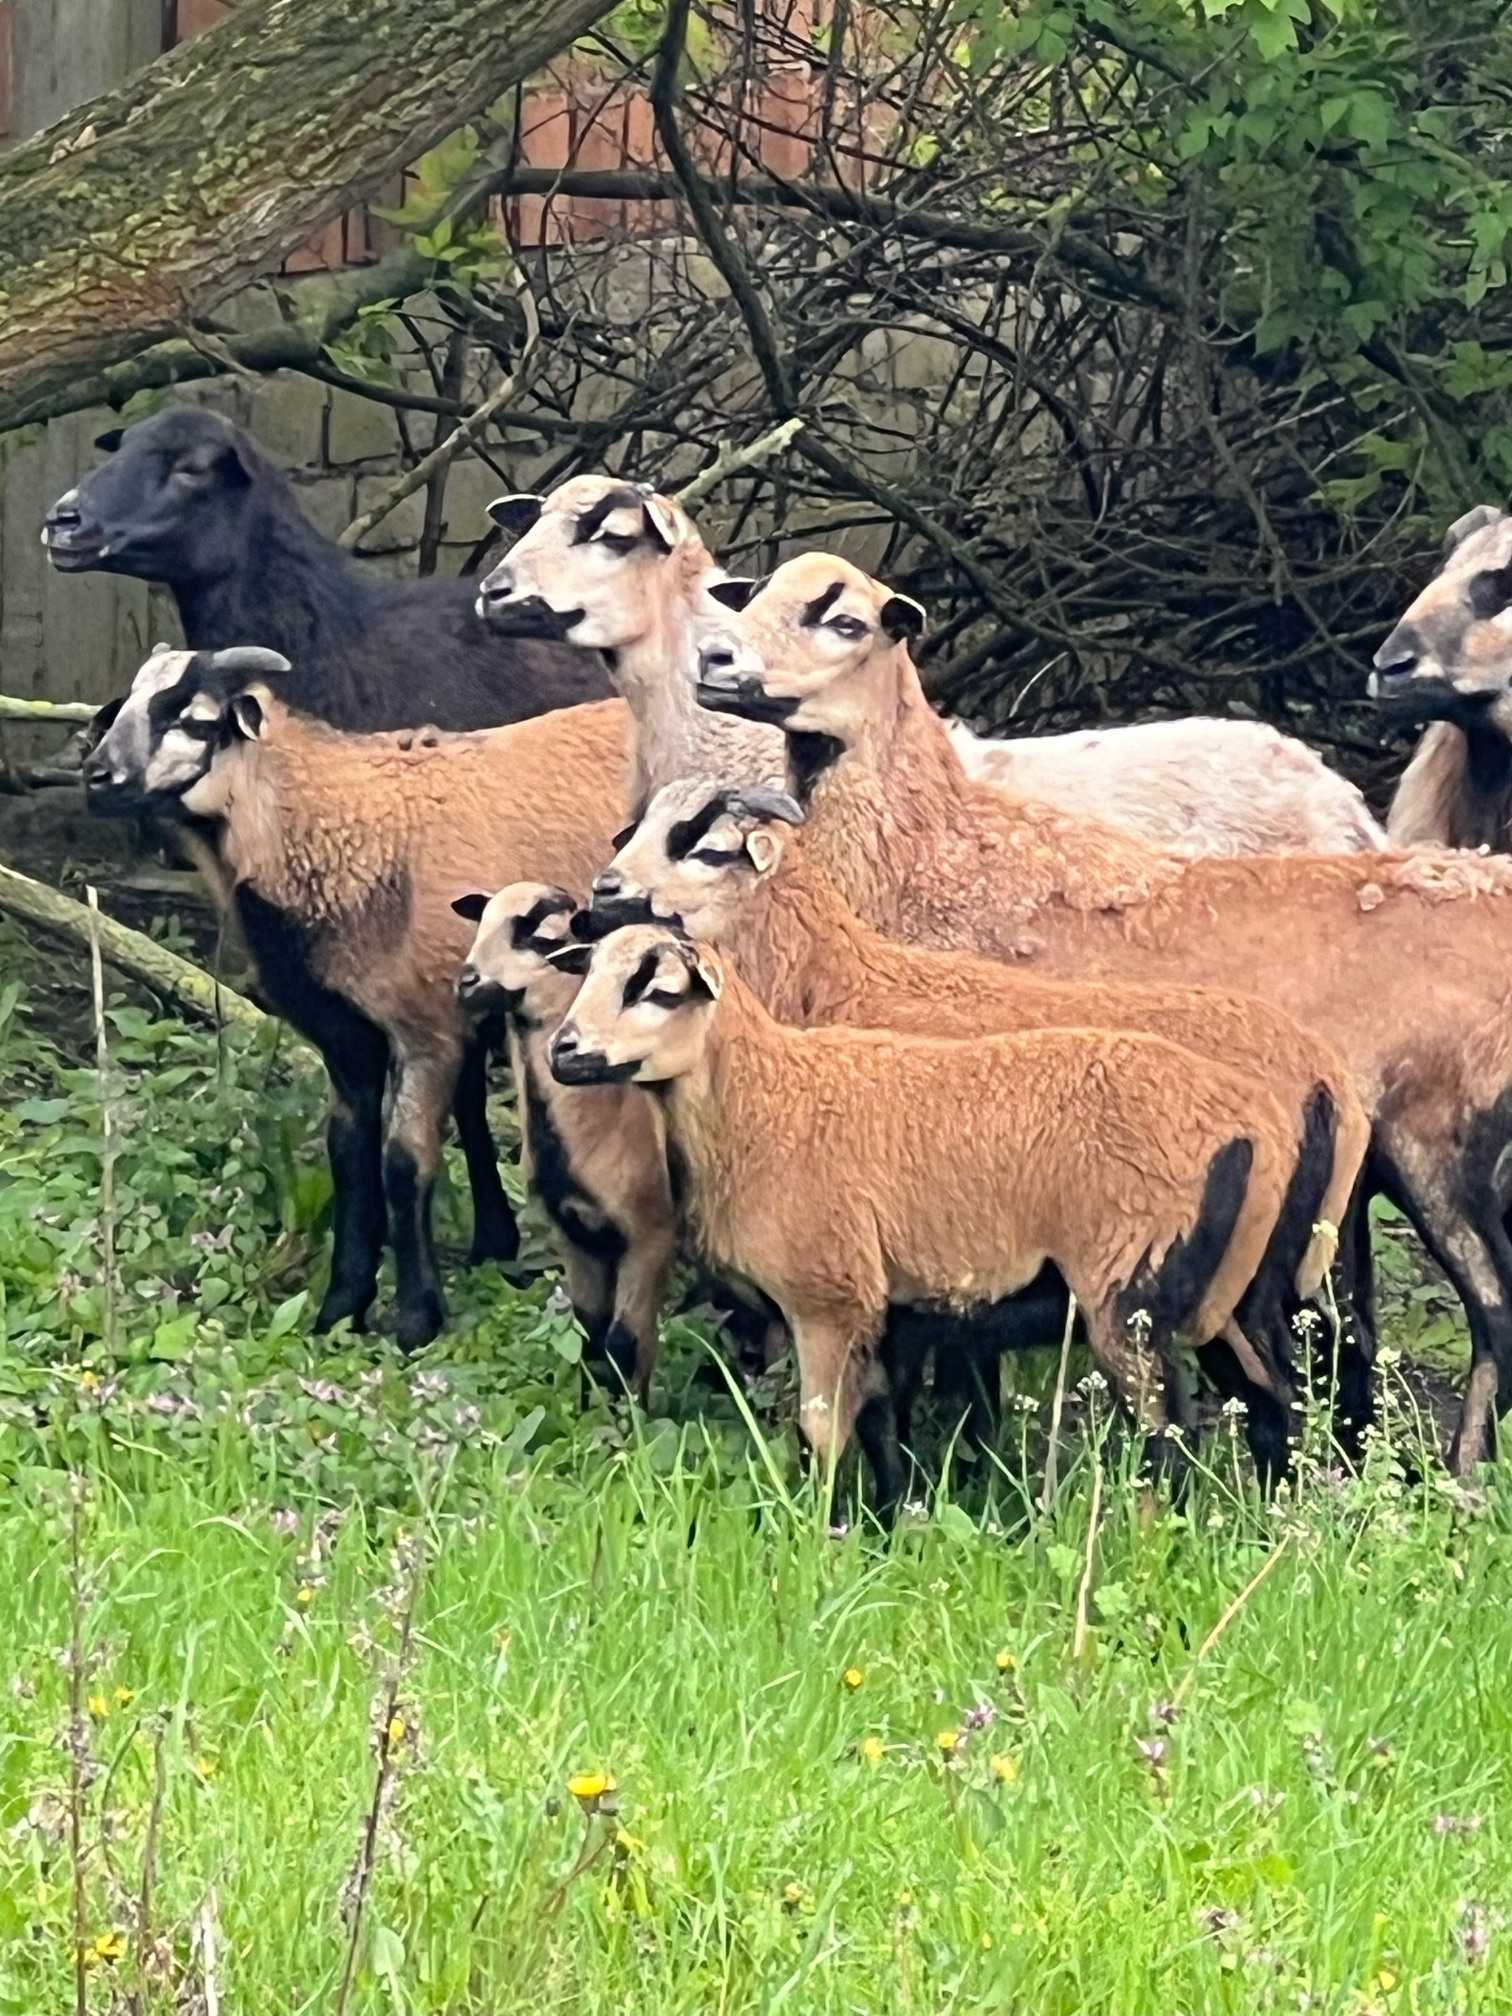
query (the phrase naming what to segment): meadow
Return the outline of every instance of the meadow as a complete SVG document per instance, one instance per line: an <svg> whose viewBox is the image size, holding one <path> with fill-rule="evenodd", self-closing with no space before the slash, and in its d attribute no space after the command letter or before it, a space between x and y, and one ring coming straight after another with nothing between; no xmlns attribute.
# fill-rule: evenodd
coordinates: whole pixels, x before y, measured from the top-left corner
<svg viewBox="0 0 1512 2016"><path fill-rule="evenodd" d="M1021 2012L1052 2015L1298 2011L1446 2016L1512 2007L1512 1854L1504 1823L1512 1727L1505 1617L1512 1505L1497 1473L1464 1493L1434 1466L1420 1380L1394 1362L1364 1476L1342 1473L1311 1416L1296 1488L1265 1505L1252 1488L1231 1418L1212 1428L1194 1498L1180 1514L1145 1499L1096 1381L1076 1358L1050 1486L1044 1471L1056 1354L1015 1366L1000 1461L955 1469L884 1538L833 1480L799 1480L780 1387L733 1382L697 1312L671 1323L653 1417L581 1400L576 1334L549 1276L457 1275L451 1331L408 1365L382 1336L311 1338L307 1325L328 1197L316 1147L321 1088L292 1046L193 1031L140 1000L112 995L103 1101L86 993L7 937L0 961L0 1471L0 2012L475 2013ZM1394 1274L1392 1342L1416 1356L1459 1349L1431 1284Z"/></svg>

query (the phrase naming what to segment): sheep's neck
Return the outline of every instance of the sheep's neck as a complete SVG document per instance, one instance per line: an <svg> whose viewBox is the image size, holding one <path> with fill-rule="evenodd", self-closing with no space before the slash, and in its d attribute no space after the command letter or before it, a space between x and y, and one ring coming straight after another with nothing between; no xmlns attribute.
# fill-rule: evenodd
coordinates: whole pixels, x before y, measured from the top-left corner
<svg viewBox="0 0 1512 2016"><path fill-rule="evenodd" d="M252 888L265 902L293 914L309 926L351 922L355 915L387 903L405 903L402 820L378 826L353 819L346 807L362 803L363 776L343 778L337 751L306 748L300 731L286 724L253 743L241 744L218 758L224 859L234 884Z"/></svg>
<svg viewBox="0 0 1512 2016"><path fill-rule="evenodd" d="M772 1021L737 975L727 969L724 989L700 1055L692 1069L665 1084L663 1102L670 1151L686 1189L686 1202L696 1246L711 1263L739 1266L739 1251L732 1229L760 1212L764 1179L790 1185L794 1171L766 1164L768 1155L785 1162L786 1151L776 1142L771 1124L773 1104L784 1111L793 1034Z"/></svg>
<svg viewBox="0 0 1512 2016"><path fill-rule="evenodd" d="M723 782L747 784L768 780L780 782L785 771L781 731L712 713L698 705L695 686L696 652L687 623L674 611L662 611L642 636L614 652L610 670L615 687L630 707L635 725L632 807L638 816L661 786L687 776L708 776Z"/></svg>
<svg viewBox="0 0 1512 2016"><path fill-rule="evenodd" d="M792 1025L822 1025L847 1020L844 1010L850 992L849 976L866 957L868 933L823 870L792 849L775 872L760 882L729 935L743 978L775 1020Z"/></svg>
<svg viewBox="0 0 1512 2016"><path fill-rule="evenodd" d="M971 831L969 783L941 722L929 706L907 654L898 649L884 702L870 709L859 734L811 772L804 769L804 742L798 738L798 762L790 763L789 780L809 808L803 843L809 859L822 869L851 908L874 928L894 934L908 930L913 912L911 892L922 883L942 884L942 850L953 854Z"/></svg>

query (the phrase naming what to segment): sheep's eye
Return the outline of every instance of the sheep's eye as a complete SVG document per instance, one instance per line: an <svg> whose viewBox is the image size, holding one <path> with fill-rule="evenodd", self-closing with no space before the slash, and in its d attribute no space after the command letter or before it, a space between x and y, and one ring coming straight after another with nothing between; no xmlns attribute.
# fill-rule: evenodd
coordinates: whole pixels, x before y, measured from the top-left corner
<svg viewBox="0 0 1512 2016"><path fill-rule="evenodd" d="M833 618L829 626L839 635L848 639L858 639L867 635L867 626L858 619L846 615Z"/></svg>
<svg viewBox="0 0 1512 2016"><path fill-rule="evenodd" d="M594 542L614 553L620 555L629 554L639 543L639 534L615 534L601 531L596 537Z"/></svg>
<svg viewBox="0 0 1512 2016"><path fill-rule="evenodd" d="M178 464L170 472L170 480L192 487L202 483L210 472L206 469L184 464Z"/></svg>
<svg viewBox="0 0 1512 2016"><path fill-rule="evenodd" d="M694 860L715 867L723 867L728 866L744 858L744 849L722 849L715 847L703 847L696 850L691 857Z"/></svg>
<svg viewBox="0 0 1512 2016"><path fill-rule="evenodd" d="M1482 619L1498 614L1512 602L1512 569L1483 571L1474 576L1469 585L1469 598L1473 614Z"/></svg>
<svg viewBox="0 0 1512 2016"><path fill-rule="evenodd" d="M652 1005L669 1010L676 1010L684 1004L687 996L681 991L662 988L651 989L645 997Z"/></svg>

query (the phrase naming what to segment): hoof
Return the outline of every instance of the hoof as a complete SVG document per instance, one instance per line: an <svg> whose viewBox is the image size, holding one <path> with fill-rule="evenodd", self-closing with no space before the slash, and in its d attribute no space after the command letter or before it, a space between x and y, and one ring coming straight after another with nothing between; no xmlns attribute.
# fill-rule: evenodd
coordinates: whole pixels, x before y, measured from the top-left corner
<svg viewBox="0 0 1512 2016"><path fill-rule="evenodd" d="M438 1293L423 1298L396 1311L395 1337L400 1350L407 1354L415 1352L435 1339L445 1326L446 1314L444 1303Z"/></svg>
<svg viewBox="0 0 1512 2016"><path fill-rule="evenodd" d="M325 1334L343 1320L348 1321L353 1332L360 1333L365 1331L367 1316L376 1292L373 1287L356 1290L341 1288L333 1284L327 1291L314 1320L313 1328L316 1334Z"/></svg>

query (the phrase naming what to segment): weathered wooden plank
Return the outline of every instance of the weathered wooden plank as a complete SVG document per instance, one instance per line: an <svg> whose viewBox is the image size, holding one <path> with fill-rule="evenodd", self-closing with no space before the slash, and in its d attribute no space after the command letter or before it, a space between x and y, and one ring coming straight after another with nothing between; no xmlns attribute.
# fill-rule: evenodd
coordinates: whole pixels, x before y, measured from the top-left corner
<svg viewBox="0 0 1512 2016"><path fill-rule="evenodd" d="M134 648L148 628L148 596L143 584L104 576L58 577L49 570L39 542L41 519L48 505L98 460L93 437L115 421L108 411L98 410L70 417L0 448L0 683L20 698L102 701L123 688L142 653ZM35 132L79 103L155 59L161 50L162 0L29 0L14 11L12 111L16 136ZM32 762L57 747L58 733L12 727L7 731L7 748L14 761Z"/></svg>
<svg viewBox="0 0 1512 2016"><path fill-rule="evenodd" d="M39 130L80 102L103 91L162 53L162 0L27 0L14 13L14 130L19 137Z"/></svg>

